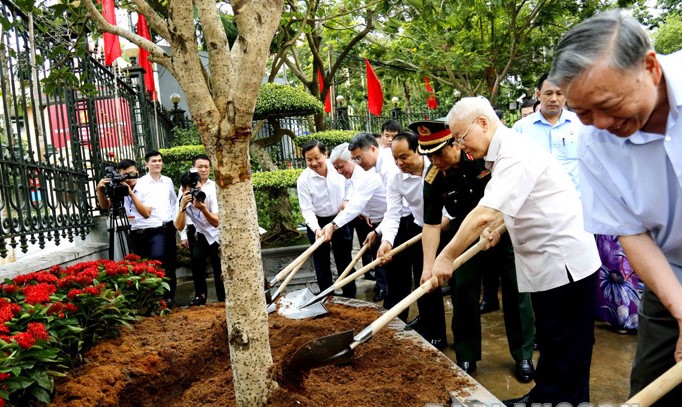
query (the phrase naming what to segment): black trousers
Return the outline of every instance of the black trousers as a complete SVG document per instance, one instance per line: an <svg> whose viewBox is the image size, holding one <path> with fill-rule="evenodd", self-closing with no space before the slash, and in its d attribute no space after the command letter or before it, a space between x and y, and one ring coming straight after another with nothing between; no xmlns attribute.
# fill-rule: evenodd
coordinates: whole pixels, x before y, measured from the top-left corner
<svg viewBox="0 0 682 407"><path fill-rule="evenodd" d="M169 285L170 289L166 297L174 300L177 283L176 277L177 259L176 230L172 222L167 222L162 226L154 228L140 229L131 231L131 237L135 250L135 254L139 255L140 257L160 261L165 272L166 277L170 278Z"/></svg>
<svg viewBox="0 0 682 407"><path fill-rule="evenodd" d="M540 353L535 376L535 386L529 393L531 402L556 404L566 402L576 406L583 402L589 402L589 388L590 368L594 338L594 309L596 276L596 272L586 278L546 291L531 293L532 304L535 315L537 341Z"/></svg>
<svg viewBox="0 0 682 407"><path fill-rule="evenodd" d="M368 234L373 231L376 226L380 223L376 223L371 226L367 224L367 221L363 218L357 218L350 222L349 226L351 229L351 237L352 235L352 230L355 230L360 245L362 245ZM386 270L384 265L379 265L374 268L376 279L376 289L388 291L388 286L386 274ZM362 261L364 266L375 260L377 251L378 251L380 244L379 240L375 245L367 250L363 256Z"/></svg>
<svg viewBox="0 0 682 407"><path fill-rule="evenodd" d="M217 298L219 302L225 301L225 291L222 279L220 252L220 246L218 242L211 244L208 243L206 237L201 233L196 231L195 225L188 225L187 229L187 233L191 258L191 269L196 296L207 296L206 269L206 259L208 258L212 267Z"/></svg>
<svg viewBox="0 0 682 407"><path fill-rule="evenodd" d="M313 259L318 285L321 291L325 290L333 284L331 268L330 248L333 252L338 273L341 273L350 263L352 259L351 253L352 249L352 237L350 228L346 225L333 232L331 241L318 247L313 254ZM343 297L355 298L357 289L354 281L342 287ZM334 217L321 217L317 216L318 222L321 228L325 226L333 221ZM315 234L308 226L307 231L307 236L312 245L315 240Z"/></svg>

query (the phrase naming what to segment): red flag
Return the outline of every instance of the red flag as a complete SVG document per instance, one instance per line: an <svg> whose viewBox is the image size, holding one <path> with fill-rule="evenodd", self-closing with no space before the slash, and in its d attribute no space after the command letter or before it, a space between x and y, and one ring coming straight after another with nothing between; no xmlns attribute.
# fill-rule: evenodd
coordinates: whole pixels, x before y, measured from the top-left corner
<svg viewBox="0 0 682 407"><path fill-rule="evenodd" d="M432 92L427 98L427 105L429 109L436 109L438 106L438 104L435 96Z"/></svg>
<svg viewBox="0 0 682 407"><path fill-rule="evenodd" d="M383 103L383 95L380 83L374 71L373 71L368 59L366 59L367 92L368 104L368 111L376 116L380 116L382 111Z"/></svg>
<svg viewBox="0 0 682 407"><path fill-rule="evenodd" d="M430 80L429 81L428 77L424 77L425 84L426 86L426 90L427 92L432 93L434 92L433 88L431 87Z"/></svg>
<svg viewBox="0 0 682 407"><path fill-rule="evenodd" d="M426 90L429 94L427 98L427 107L430 109L435 109L439 106L438 105L435 95L434 90L431 85L430 81L428 77L424 77L425 84Z"/></svg>
<svg viewBox="0 0 682 407"><path fill-rule="evenodd" d="M331 113L331 108L330 93L328 92L326 96L325 103L324 111L327 113ZM320 70L318 68L318 80L320 93L322 93L324 87L324 83L322 75Z"/></svg>
<svg viewBox="0 0 682 407"><path fill-rule="evenodd" d="M121 56L122 54L118 35L110 33L104 33L103 36L104 42L105 64L108 66L112 64L114 60ZM115 11L114 0L102 0L102 15L107 22L115 26L117 25Z"/></svg>
<svg viewBox="0 0 682 407"><path fill-rule="evenodd" d="M151 93L152 100L157 100L156 88L155 87L154 76L151 61L148 60L149 52L140 47L138 61L139 65L145 70L144 81L146 91ZM137 34L146 39L151 40L149 30L144 15L138 13Z"/></svg>

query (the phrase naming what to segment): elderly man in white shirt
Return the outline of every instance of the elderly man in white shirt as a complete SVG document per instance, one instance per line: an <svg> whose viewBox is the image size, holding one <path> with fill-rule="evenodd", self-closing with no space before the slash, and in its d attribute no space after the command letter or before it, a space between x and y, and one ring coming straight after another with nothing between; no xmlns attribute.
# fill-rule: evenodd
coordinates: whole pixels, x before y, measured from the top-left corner
<svg viewBox="0 0 682 407"><path fill-rule="evenodd" d="M372 171L367 172L351 160L347 142L335 147L331 154L330 160L338 172L351 182L353 190L345 207L335 218L332 223L326 226L324 232L326 236L331 236L335 229L346 225L362 216L360 221L356 223L364 223L368 232L376 227L382 221L386 208L386 201L385 188L378 173ZM383 267L378 267L377 274L383 272ZM375 295L374 301L380 301L384 298L379 298ZM381 296L386 296L384 291Z"/></svg>
<svg viewBox="0 0 682 407"><path fill-rule="evenodd" d="M509 233L515 253L519 292L530 292L534 310L540 355L535 376L535 387L522 398L504 401L506 405L540 403L556 404L565 402L574 405L589 401L589 386L590 366L594 341L594 321L593 314L596 273L601 264L593 236L584 231L580 199L569 177L556 159L534 142L517 136L500 122L488 100L480 97L463 98L452 109L446 119L457 143L469 154L476 158L484 157L492 174L482 199L463 221L455 236L437 258L431 273L441 283L451 277L453 260L482 235L496 242L500 238L492 229L504 223ZM423 280L432 278L425 270Z"/></svg>
<svg viewBox="0 0 682 407"><path fill-rule="evenodd" d="M335 171L331 163L327 158L327 150L325 145L318 141L313 141L303 146L302 151L306 161L307 167L297 179L297 191L302 214L307 226L307 236L311 243L324 236L323 228L331 223L339 212L344 202L345 190L345 178ZM345 224L312 254L319 290L325 290L333 284L330 260L330 249L333 250L335 262L337 270L342 271L351 263L352 237L350 229ZM356 293L355 284L348 284L343 290L344 296L354 298Z"/></svg>

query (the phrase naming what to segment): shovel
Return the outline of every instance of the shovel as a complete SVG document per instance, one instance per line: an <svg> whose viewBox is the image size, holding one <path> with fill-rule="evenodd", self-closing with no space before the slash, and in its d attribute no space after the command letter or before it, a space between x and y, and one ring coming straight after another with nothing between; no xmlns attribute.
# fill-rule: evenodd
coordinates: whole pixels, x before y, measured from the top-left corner
<svg viewBox="0 0 682 407"><path fill-rule="evenodd" d="M338 282L339 281L346 277L354 267L359 260L369 248L371 246L368 244L364 244L346 268L338 277L336 281Z"/></svg>
<svg viewBox="0 0 682 407"><path fill-rule="evenodd" d="M270 297L267 306L268 313L274 312L276 308L276 303L275 305L276 300L279 296L285 289L293 278L306 262L307 258L300 261L289 273L286 278L282 283Z"/></svg>
<svg viewBox="0 0 682 407"><path fill-rule="evenodd" d="M314 298L308 302L303 304L300 308L305 308L326 298L330 294L334 292L334 291L343 287L383 262L388 258L404 250L421 239L422 234L421 233L393 249L386 254L344 278L339 277L339 279L331 286L327 289L321 292Z"/></svg>
<svg viewBox="0 0 682 407"><path fill-rule="evenodd" d="M312 340L300 347L292 357L289 364L289 371L300 371L333 364L346 363L352 360L354 348L369 340L392 320L417 300L437 286L437 282L432 278L423 284L355 336L351 330ZM453 263L453 267L458 267L478 253L489 241L481 237L478 243L471 247L457 258ZM495 229L501 234L506 230L504 224Z"/></svg>
<svg viewBox="0 0 682 407"><path fill-rule="evenodd" d="M625 405L644 407L648 407L657 401L663 396L682 382L682 362L678 362L655 380L641 390L631 398L625 402Z"/></svg>
<svg viewBox="0 0 682 407"><path fill-rule="evenodd" d="M276 275L268 284L266 290L267 291L289 274L299 263L305 262L308 258L318 247L324 243L324 238L319 238L307 249Z"/></svg>
<svg viewBox="0 0 682 407"><path fill-rule="evenodd" d="M327 313L326 308L321 304L316 304L316 306L303 309L300 304L312 304L315 295L308 287L289 293L282 299L278 312L281 315L291 319L302 319L314 317ZM364 245L343 272L339 276L338 281L345 277L353 268L358 261L369 247L369 245ZM268 313L273 312L276 308L274 302L268 306ZM295 269L281 285L286 286L290 278L296 271ZM280 293L280 289L273 295L273 299Z"/></svg>

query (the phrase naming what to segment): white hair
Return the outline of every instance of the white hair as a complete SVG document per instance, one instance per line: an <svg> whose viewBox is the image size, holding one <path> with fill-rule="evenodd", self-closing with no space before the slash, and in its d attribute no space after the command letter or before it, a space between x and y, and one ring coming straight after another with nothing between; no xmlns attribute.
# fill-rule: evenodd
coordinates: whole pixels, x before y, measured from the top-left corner
<svg viewBox="0 0 682 407"><path fill-rule="evenodd" d="M481 96L477 96L475 97L467 97L463 98L454 105L445 118L446 125L449 125L454 122L459 122L472 121L478 117L483 116L491 122L499 122L499 119L488 99Z"/></svg>
<svg viewBox="0 0 682 407"><path fill-rule="evenodd" d="M348 148L349 143L343 143L333 148L331 152L330 157L331 164L338 160L347 162L351 160L351 154Z"/></svg>

